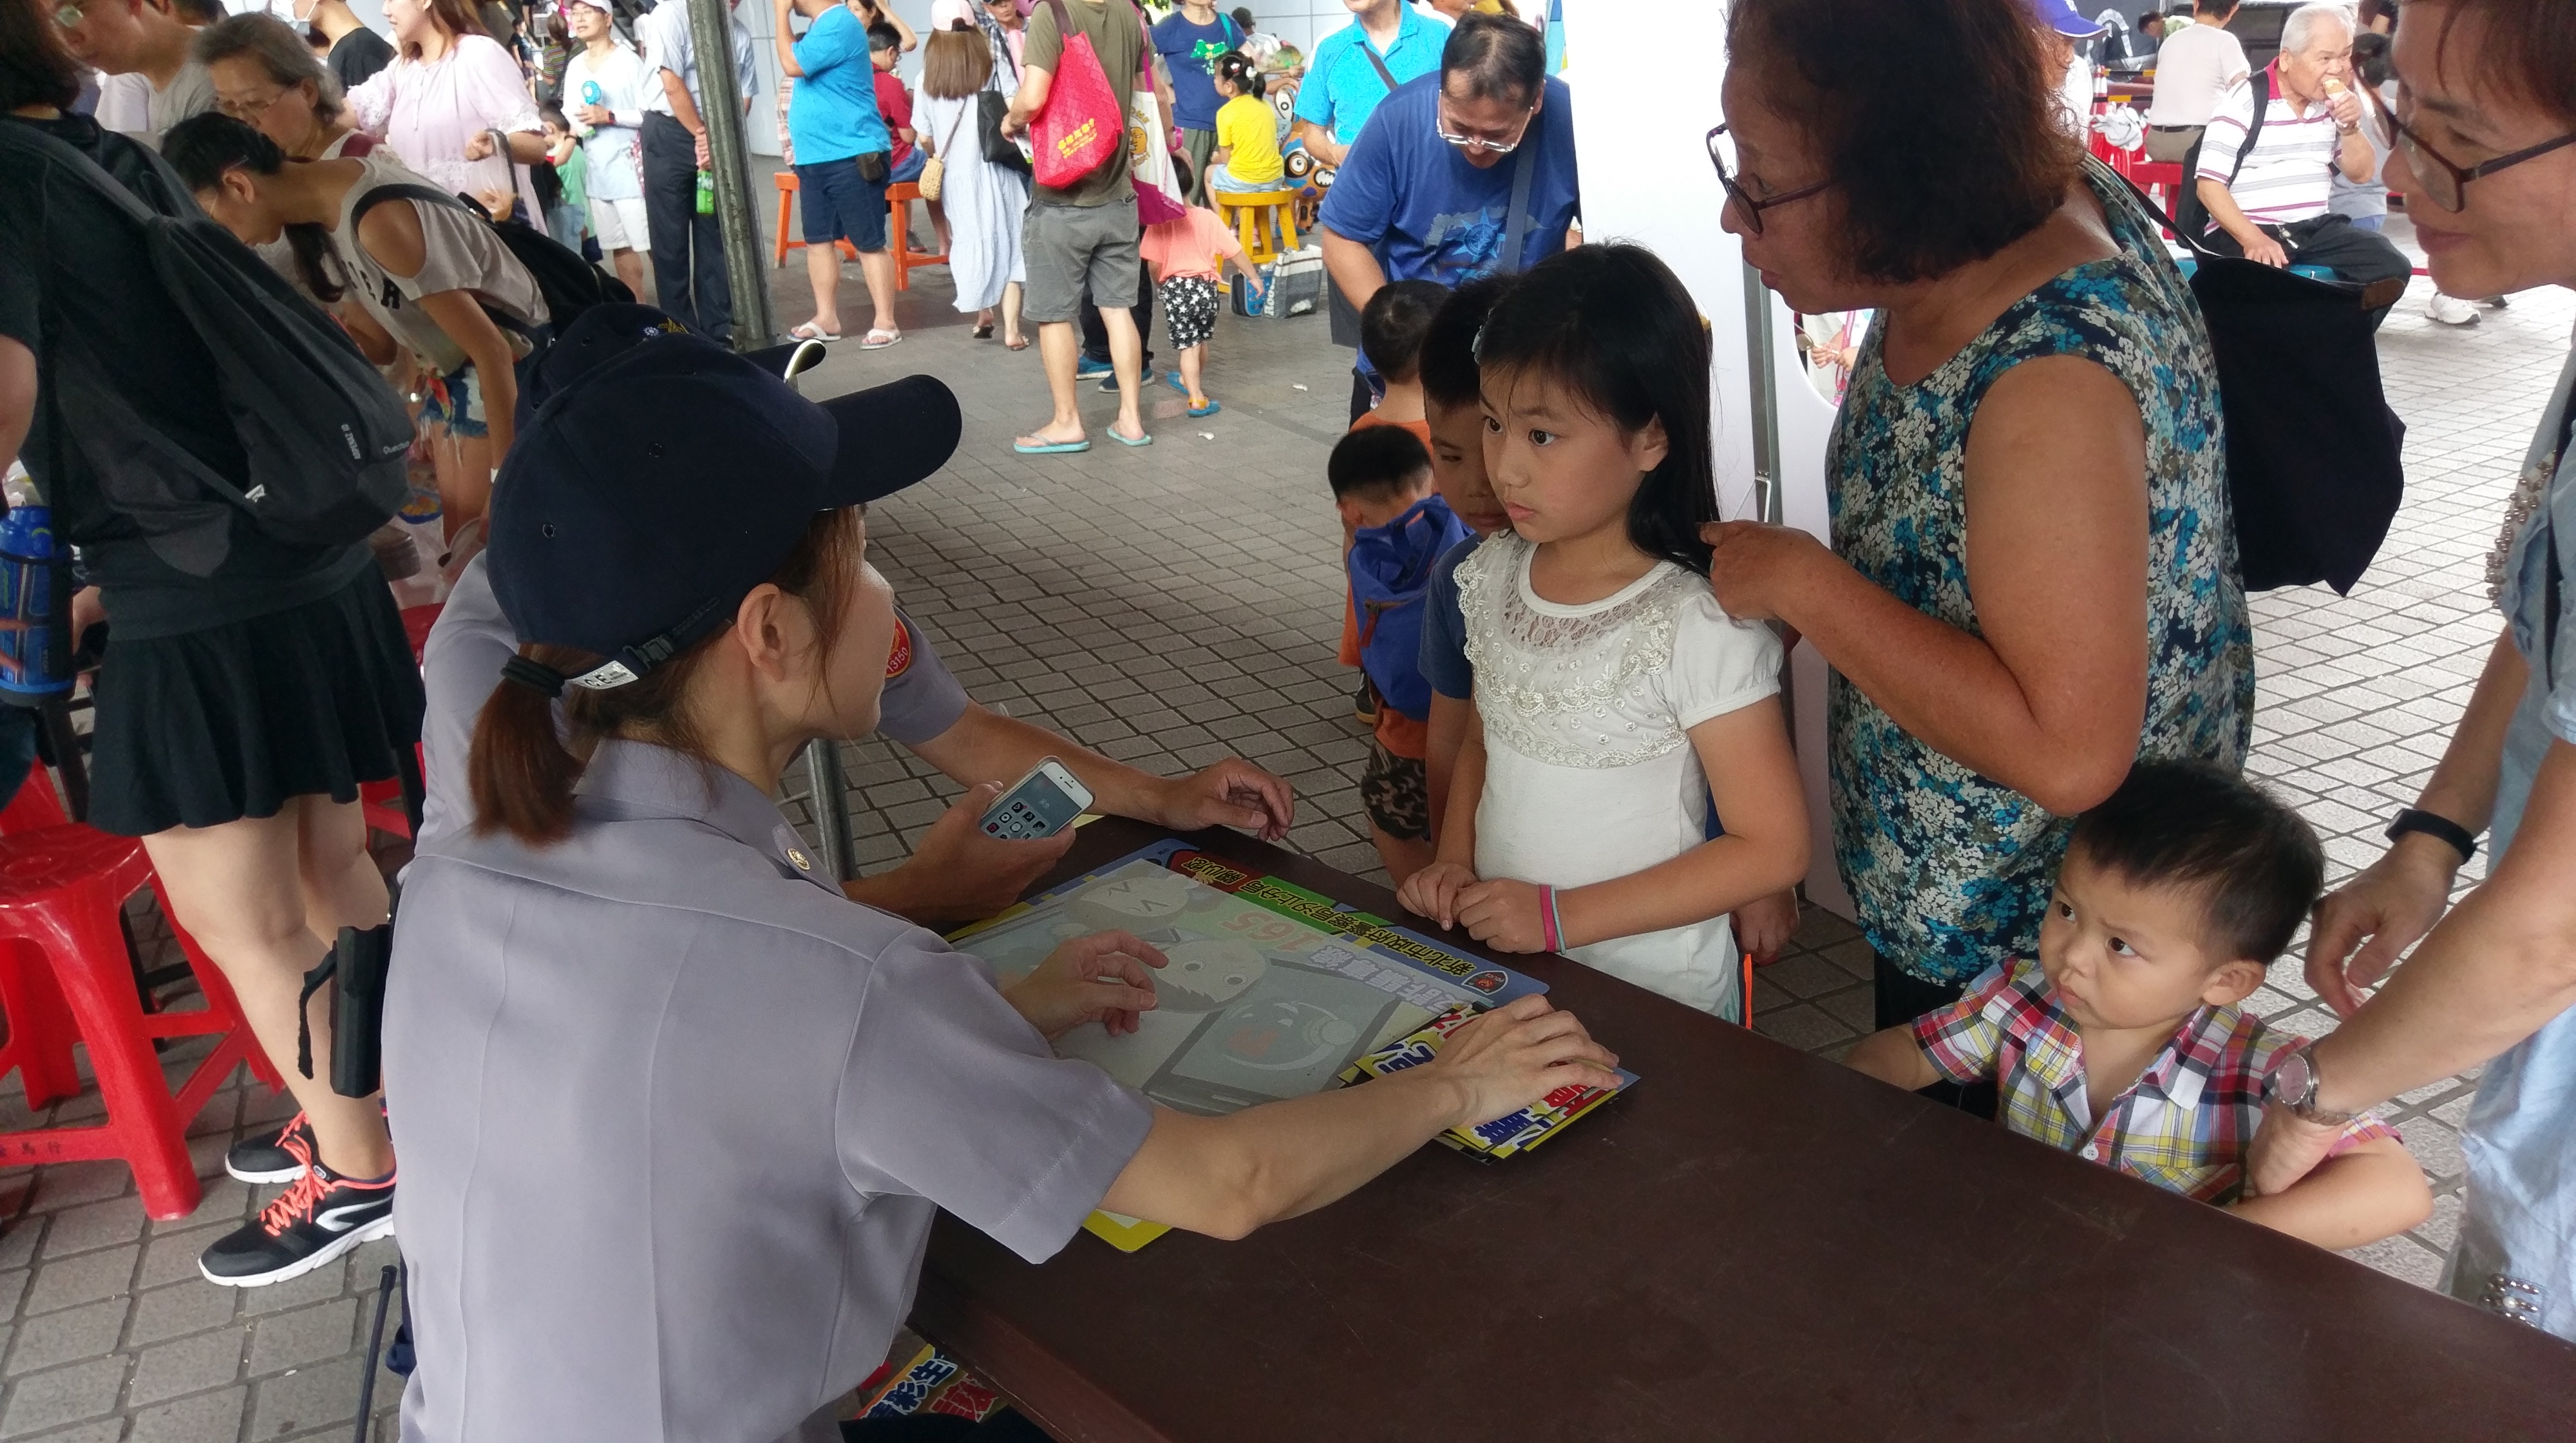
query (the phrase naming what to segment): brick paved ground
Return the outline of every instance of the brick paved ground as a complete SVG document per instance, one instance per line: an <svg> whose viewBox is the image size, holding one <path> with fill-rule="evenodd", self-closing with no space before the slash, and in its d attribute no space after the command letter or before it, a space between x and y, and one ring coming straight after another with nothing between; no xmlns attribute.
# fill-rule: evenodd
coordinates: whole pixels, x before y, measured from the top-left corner
<svg viewBox="0 0 2576 1443"><path fill-rule="evenodd" d="M1209 382L1225 413L1193 423L1167 390L1153 406L1154 447L1031 462L1011 455L1008 438L1046 414L1037 357L971 341L934 270L900 303L910 338L882 355L841 348L812 385L825 393L926 370L956 386L966 411L965 445L943 475L873 510L877 560L977 698L1153 770L1177 771L1235 750L1292 778L1300 798L1294 844L1348 870L1376 875L1354 784L1364 749L1331 648L1339 615L1337 532L1321 478L1322 455L1341 429L1348 374L1315 320L1220 329ZM348 1437L355 1415L365 1327L386 1243L294 1283L237 1294L197 1279L196 1252L267 1198L220 1177L219 1152L238 1133L282 1115L282 1100L226 1090L190 1130L207 1195L188 1220L147 1224L123 1167L102 1162L0 1173L0 1437L111 1443ZM2420 319L2421 286L2382 335L2392 398L2411 423L2409 501L2380 563L2349 600L2316 590L2265 596L2255 605L2263 682L2254 769L2290 793L2327 837L2337 875L2370 859L2383 817L2408 800L2438 755L2497 624L2484 605L2479 567L2507 486L2576 314L2564 292L2524 298L2470 332L2441 331ZM1795 949L1759 978L1757 1028L1791 1045L1835 1054L1869 1025L1868 954L1846 925L1812 912ZM2453 1081L2406 1098L2397 1116L2443 1197L2431 1224L2368 1251L2372 1265L2429 1284L2456 1219L2464 1086ZM956 789L895 748L869 742L846 749L862 853L871 867L895 860ZM2256 1005L2299 1031L2325 1026L2293 962L2280 963ZM801 267L780 275L781 324L805 317ZM0 1087L0 1129L28 1122L14 1085ZM51 1110L51 1123L97 1115L93 1093ZM1105 426L1111 399L1085 394L1086 419ZM379 1392L377 1436L388 1437L393 1385ZM865 310L854 276L843 303Z"/></svg>

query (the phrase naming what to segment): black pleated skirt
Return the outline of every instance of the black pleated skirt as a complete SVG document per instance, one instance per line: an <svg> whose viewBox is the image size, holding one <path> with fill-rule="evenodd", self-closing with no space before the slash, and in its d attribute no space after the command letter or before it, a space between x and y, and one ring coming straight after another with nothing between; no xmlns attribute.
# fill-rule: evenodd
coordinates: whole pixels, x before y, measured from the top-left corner
<svg viewBox="0 0 2576 1443"><path fill-rule="evenodd" d="M339 591L284 611L190 633L128 641L111 638L97 681L90 824L115 834L142 837L179 826L202 827L276 815L293 796L326 795L340 802L356 801L360 783L395 777L400 753L419 741L425 694L397 609L379 570L370 565Z"/></svg>

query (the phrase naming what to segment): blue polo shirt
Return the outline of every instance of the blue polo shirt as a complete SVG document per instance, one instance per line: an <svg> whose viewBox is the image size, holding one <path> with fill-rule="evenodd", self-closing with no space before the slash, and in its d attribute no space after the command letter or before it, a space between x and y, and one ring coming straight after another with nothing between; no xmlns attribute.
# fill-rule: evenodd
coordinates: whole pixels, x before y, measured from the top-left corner
<svg viewBox="0 0 2576 1443"><path fill-rule="evenodd" d="M1150 47L1163 57L1170 76L1178 125L1185 130L1213 131L1220 100L1214 89L1214 65L1219 56L1239 46L1243 36L1231 18L1220 9L1215 22L1204 26L1192 24L1177 7L1170 15L1150 29Z"/></svg>
<svg viewBox="0 0 2576 1443"><path fill-rule="evenodd" d="M799 165L846 160L865 153L892 151L891 137L876 102L871 61L864 27L850 7L838 4L818 18L793 48L798 65L805 73L793 88L788 128Z"/></svg>
<svg viewBox="0 0 2576 1443"><path fill-rule="evenodd" d="M1295 118L1330 129L1337 143L1347 146L1355 142L1372 113L1390 92L1368 54L1365 29L1355 21L1317 42L1296 99ZM1408 6L1402 9L1398 37L1381 57L1399 84L1436 72L1452 27L1445 22L1423 16Z"/></svg>
<svg viewBox="0 0 2576 1443"><path fill-rule="evenodd" d="M1518 151L1481 170L1436 134L1439 77L1436 73L1405 83L1379 108L1376 120L1352 147L1321 207L1320 222L1342 237L1371 247L1389 280L1427 279L1451 286L1510 265L1503 253ZM1546 78L1542 103L1520 145L1535 148L1528 206L1530 218L1520 261L1522 270L1561 250L1580 206L1570 91L1559 78Z"/></svg>

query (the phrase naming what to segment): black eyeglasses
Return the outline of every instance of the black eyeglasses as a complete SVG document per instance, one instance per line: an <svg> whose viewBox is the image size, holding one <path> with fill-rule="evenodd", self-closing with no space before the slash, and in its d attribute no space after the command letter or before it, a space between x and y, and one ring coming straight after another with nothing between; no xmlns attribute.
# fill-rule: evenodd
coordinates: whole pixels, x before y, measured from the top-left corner
<svg viewBox="0 0 2576 1443"><path fill-rule="evenodd" d="M2465 208L2465 187L2471 182L2576 143L2576 132L2468 167L2459 166L2438 152L2396 116L2376 90L2364 86L2368 99L2399 140L2429 199L2445 212L2458 213Z"/></svg>
<svg viewBox="0 0 2576 1443"><path fill-rule="evenodd" d="M1757 236L1763 233L1762 211L1812 196L1829 188L1834 182L1830 179L1758 200L1738 182L1734 142L1727 124L1722 123L1706 133L1706 146L1709 158L1729 199L1739 207L1750 232Z"/></svg>

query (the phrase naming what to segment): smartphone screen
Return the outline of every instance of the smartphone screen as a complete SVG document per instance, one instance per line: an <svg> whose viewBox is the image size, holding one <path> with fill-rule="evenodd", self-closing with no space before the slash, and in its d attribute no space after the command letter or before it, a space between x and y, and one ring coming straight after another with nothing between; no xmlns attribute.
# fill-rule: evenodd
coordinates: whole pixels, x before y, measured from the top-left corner
<svg viewBox="0 0 2576 1443"><path fill-rule="evenodd" d="M1048 757L1001 796L983 816L980 825L987 835L1008 841L1049 837L1071 825L1092 804L1092 793L1059 762Z"/></svg>

